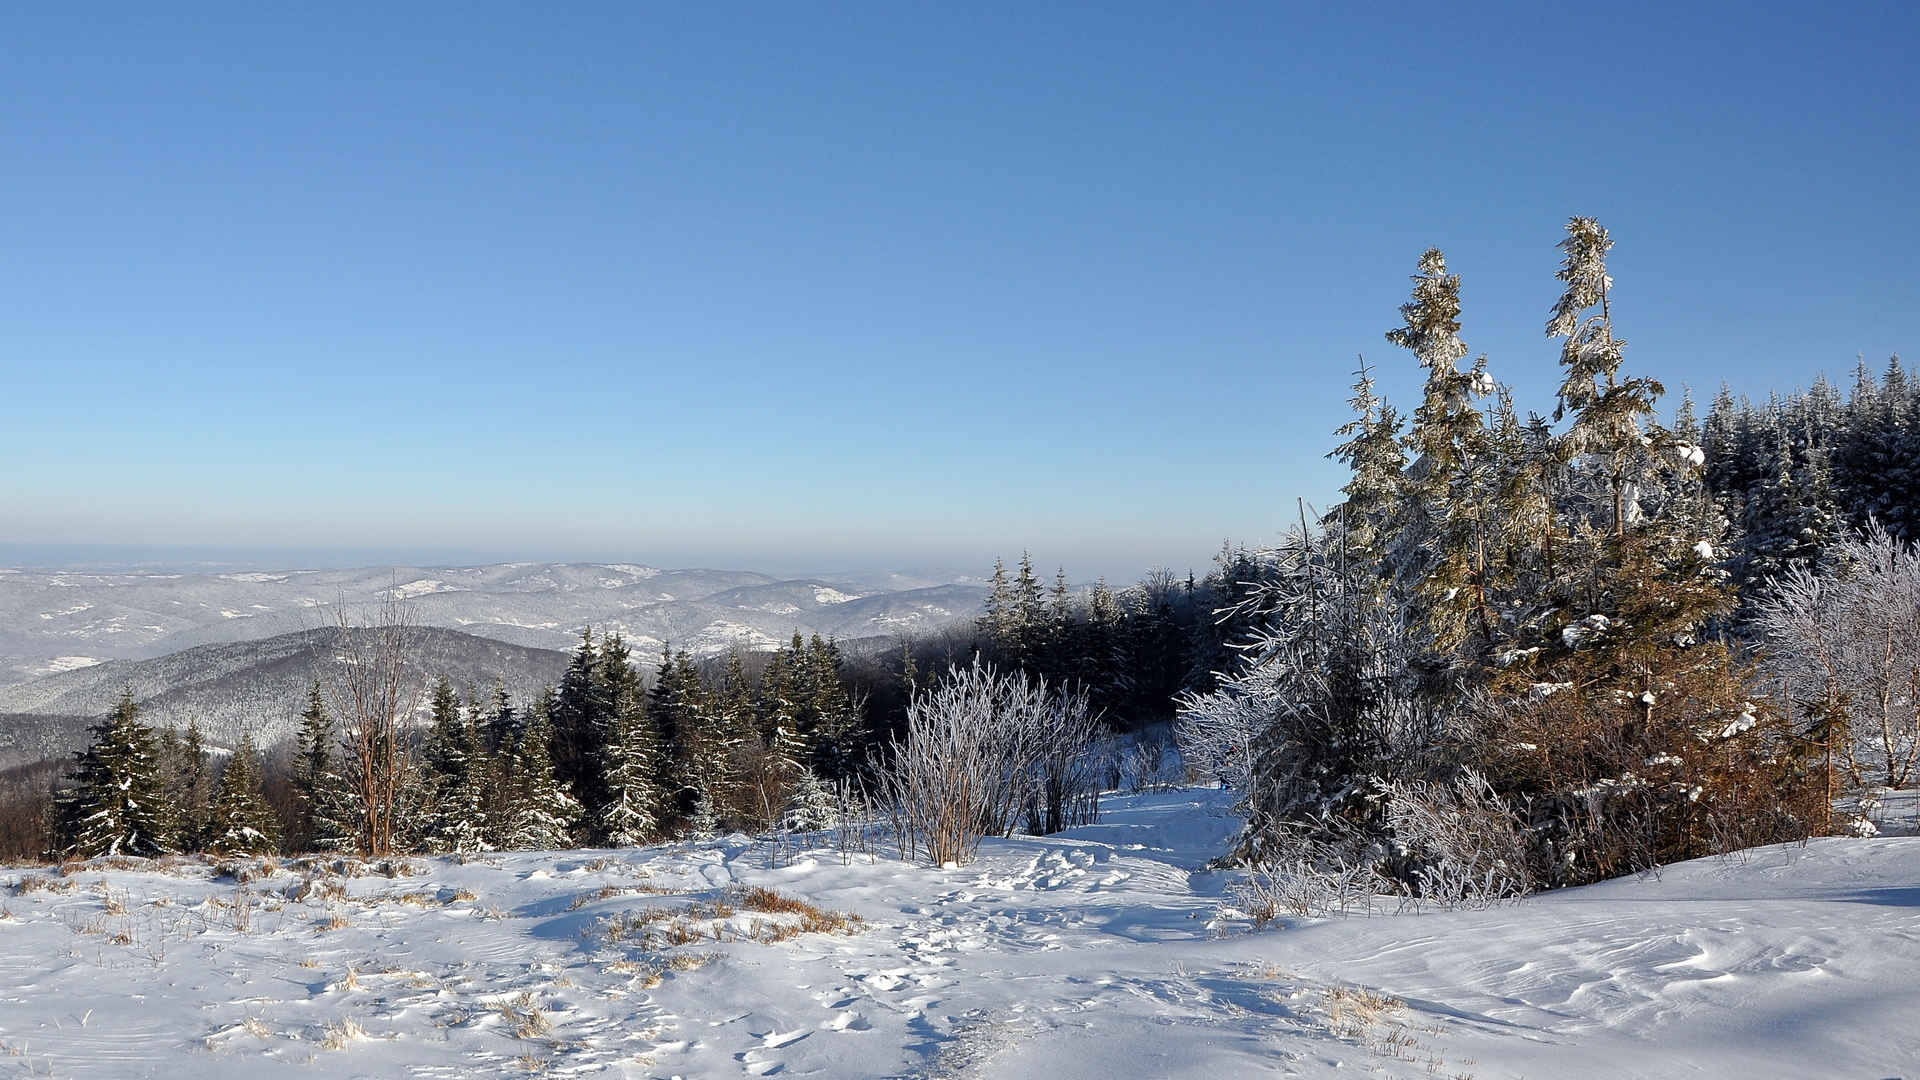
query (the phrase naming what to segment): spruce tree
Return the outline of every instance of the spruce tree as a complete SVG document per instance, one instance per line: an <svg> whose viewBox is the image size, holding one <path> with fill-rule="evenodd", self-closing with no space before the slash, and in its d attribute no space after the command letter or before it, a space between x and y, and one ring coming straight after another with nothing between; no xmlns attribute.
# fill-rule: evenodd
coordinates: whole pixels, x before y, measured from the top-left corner
<svg viewBox="0 0 1920 1080"><path fill-rule="evenodd" d="M1391 517L1398 505L1407 460L1400 438L1400 420L1392 406L1377 397L1370 369L1362 359L1349 403L1356 416L1335 432L1345 440L1327 455L1348 465L1351 476L1342 489L1345 498L1324 517L1338 531L1341 556L1354 565L1366 567L1379 576L1385 576Z"/></svg>
<svg viewBox="0 0 1920 1080"><path fill-rule="evenodd" d="M1560 277L1568 286L1548 323L1548 334L1566 337L1561 407L1573 419L1565 442L1594 484L1568 493L1559 506L1561 542L1584 544L1584 558L1566 560L1551 592L1554 608L1527 623L1493 686L1505 707L1488 743L1502 793L1529 816L1535 872L1544 883L1577 883L1707 853L1733 836L1778 838L1795 830L1798 763L1777 725L1746 698L1745 673L1726 646L1705 636L1705 626L1732 611L1734 593L1715 563L1714 521L1704 520L1700 450L1661 428L1652 417L1658 382L1620 375L1621 343L1613 332L1605 254L1612 241L1591 218L1570 222Z"/></svg>
<svg viewBox="0 0 1920 1080"><path fill-rule="evenodd" d="M592 771L597 781L598 801L589 805L594 842L607 846L632 846L650 841L661 829L665 794L662 776L669 763L659 728L648 712L646 696L624 640L618 635L610 635L604 642L594 674L594 690L599 719Z"/></svg>
<svg viewBox="0 0 1920 1080"><path fill-rule="evenodd" d="M665 773L662 784L673 818L690 811L697 794L709 781L717 749L710 744L714 733L704 712L704 685L689 653L683 649L677 653L664 645L652 687L646 696L646 715L659 748Z"/></svg>
<svg viewBox="0 0 1920 1080"><path fill-rule="evenodd" d="M837 809L832 788L811 770L802 768L790 798L785 823L788 829L798 832L815 832L833 828L837 823Z"/></svg>
<svg viewBox="0 0 1920 1080"><path fill-rule="evenodd" d="M301 715L296 741L293 783L296 798L295 827L289 841L290 850L296 853L309 851L338 850L347 845L347 829L337 808L344 785L335 772L333 757L334 728L325 703L320 682L316 679L310 687L306 706Z"/></svg>
<svg viewBox="0 0 1920 1080"><path fill-rule="evenodd" d="M211 811L206 831L206 850L213 854L230 857L270 854L278 849L279 824L263 795L260 757L251 732L245 732L222 773L217 796Z"/></svg>
<svg viewBox="0 0 1920 1080"><path fill-rule="evenodd" d="M91 858L113 855L153 856L169 852L163 794L159 789L155 741L151 731L139 721L131 691L126 691L105 719L93 727L90 747L76 755L69 788L57 793L55 805L55 854L63 858Z"/></svg>
<svg viewBox="0 0 1920 1080"><path fill-rule="evenodd" d="M984 604L984 612L977 623L977 628L990 646L997 652L1004 653L1011 649L1018 636L1018 604L1008 578L1003 560L996 558Z"/></svg>
<svg viewBox="0 0 1920 1080"><path fill-rule="evenodd" d="M214 795L215 780L203 733L196 718L191 718L178 748L178 761L170 780L174 783L172 801L162 810L169 836L168 847L175 852L200 851L205 839L208 817Z"/></svg>
<svg viewBox="0 0 1920 1080"><path fill-rule="evenodd" d="M651 740L642 720L617 716L608 734L608 740L601 748L603 785L607 798L594 814L593 829L596 843L610 847L637 846L651 841L660 830L655 808L660 804L660 796L653 778L656 763L653 759Z"/></svg>
<svg viewBox="0 0 1920 1080"><path fill-rule="evenodd" d="M556 776L590 807L597 807L604 798L600 788L597 746L604 736L606 721L600 674L602 667L590 627L583 629L580 643L574 650L557 692L551 717L554 729L553 756Z"/></svg>
<svg viewBox="0 0 1920 1080"><path fill-rule="evenodd" d="M543 699L532 708L515 744L507 749L513 757L514 786L504 820L500 846L523 850L547 850L569 847L582 816L582 808L555 775L549 751L552 735L548 710Z"/></svg>
<svg viewBox="0 0 1920 1080"><path fill-rule="evenodd" d="M1392 554L1394 575L1417 595L1416 619L1437 658L1445 661L1470 639L1477 639L1481 654L1491 648L1495 626L1486 579L1487 552L1484 534L1488 516L1483 497L1487 436L1485 417L1474 401L1494 390L1483 359L1467 372L1457 366L1469 351L1460 337L1460 277L1448 272L1443 253L1432 248L1422 256L1411 299L1400 307L1403 325L1387 332L1387 340L1412 352L1427 373L1422 399L1404 441L1415 460L1406 472L1406 490Z"/></svg>
<svg viewBox="0 0 1920 1080"><path fill-rule="evenodd" d="M1594 461L1603 474L1610 506L1608 529L1620 538L1637 512L1634 480L1656 400L1665 390L1656 379L1620 375L1625 342L1615 337L1611 309L1612 279L1606 268L1606 256L1614 243L1605 228L1592 218L1574 217L1560 246L1566 258L1556 275L1566 286L1546 324L1548 336L1564 337L1561 358L1563 377L1555 419L1570 415L1574 418L1563 439L1570 455Z"/></svg>
<svg viewBox="0 0 1920 1080"><path fill-rule="evenodd" d="M502 683L497 683L481 725L481 745L486 754L510 753L520 740L525 720L515 708L511 697Z"/></svg>
<svg viewBox="0 0 1920 1080"><path fill-rule="evenodd" d="M854 747L862 726L862 717L848 693L842 675L843 658L837 642L814 634L808 642L802 663L806 674L805 698L796 718L796 726L809 744L807 767L821 777L836 780L848 775L854 767Z"/></svg>
<svg viewBox="0 0 1920 1080"><path fill-rule="evenodd" d="M486 763L478 745L474 708L463 708L448 679L442 675L431 697L431 725L424 748L425 786L422 799L425 820L418 823L421 844L429 851L463 853L489 850L488 827L484 810Z"/></svg>
<svg viewBox="0 0 1920 1080"><path fill-rule="evenodd" d="M718 834L722 826L722 820L715 802L707 791L703 790L697 794L693 809L686 820L683 832L687 839L698 842L710 840Z"/></svg>
<svg viewBox="0 0 1920 1080"><path fill-rule="evenodd" d="M1011 644L1015 651L1011 661L1023 670L1032 670L1044 651L1047 620L1040 581L1036 575L1030 553L1023 550L1014 586L1015 615L1014 636Z"/></svg>

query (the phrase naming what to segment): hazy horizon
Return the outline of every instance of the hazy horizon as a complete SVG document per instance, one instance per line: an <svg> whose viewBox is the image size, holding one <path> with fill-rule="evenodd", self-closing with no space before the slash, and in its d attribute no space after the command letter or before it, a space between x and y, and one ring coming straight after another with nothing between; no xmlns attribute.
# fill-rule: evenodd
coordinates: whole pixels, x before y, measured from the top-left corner
<svg viewBox="0 0 1920 1080"><path fill-rule="evenodd" d="M98 544L40 545L0 542L0 569L37 571L187 573L369 569L404 567L443 569L521 563L545 563L590 565L631 564L666 570L723 570L760 573L792 579L835 576L861 578L894 575L940 581L986 581L997 557L1013 568L1023 553L1031 554L1036 570L1050 583L1056 568L1065 569L1071 582L1083 585L1102 578L1115 585L1132 583L1155 568L1204 576L1219 548L1205 558L1177 565L1169 560L1139 564L1090 560L1082 567L1070 559L1043 560L1040 553L1014 548L976 564L946 564L902 558L889 561L810 561L740 552L735 557L702 559L700 552L661 552L652 557L603 552L593 556L554 554L549 557L488 550L233 548L210 545L152 546Z"/></svg>

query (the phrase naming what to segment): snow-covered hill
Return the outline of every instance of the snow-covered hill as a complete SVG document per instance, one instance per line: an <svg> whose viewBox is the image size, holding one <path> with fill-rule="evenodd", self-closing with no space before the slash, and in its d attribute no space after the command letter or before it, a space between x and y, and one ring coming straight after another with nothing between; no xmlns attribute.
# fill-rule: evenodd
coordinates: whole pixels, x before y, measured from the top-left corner
<svg viewBox="0 0 1920 1080"><path fill-rule="evenodd" d="M142 718L152 724L181 727L194 718L217 744L231 746L249 728L265 746L293 733L313 679L329 680L339 660L338 628L321 628L261 640L205 645L154 659L109 661L0 690L0 714L29 714L85 717L89 724L105 714L124 690L131 690L140 705ZM428 626L420 631L414 676L422 684L443 674L458 688L484 695L500 684L523 703L543 686L556 684L568 661L565 653L526 647ZM70 744L55 748L61 755L85 741L85 724L73 724L68 731ZM16 723L0 716L0 746Z"/></svg>
<svg viewBox="0 0 1920 1080"><path fill-rule="evenodd" d="M202 867L0 871L0 1074L111 1077L598 1075L642 1077L1161 1077L1342 1076L1518 1078L1913 1076L1920 1061L1920 839L1827 840L1672 867L1658 875L1544 896L1497 910L1355 917L1253 934L1215 911L1226 878L1203 867L1234 826L1217 792L1186 791L1114 799L1104 822L1057 837L989 841L978 864L944 871L822 849L789 861L751 842L405 862L413 876L282 871L242 884ZM805 912L747 887L764 887L861 921L796 934Z"/></svg>
<svg viewBox="0 0 1920 1080"><path fill-rule="evenodd" d="M623 632L643 656L667 642L715 655L738 643L756 648L787 639L795 630L849 639L927 630L975 616L985 593L977 584L945 584L881 576L873 581L783 580L753 572L696 569L668 570L630 564L521 563L471 567L386 567L349 570L216 573L103 572L14 569L0 574L0 685L23 682L113 659L147 659L206 644L261 639L332 624L331 606L365 604L390 587L407 599L420 622L537 648L569 649L585 625Z"/></svg>

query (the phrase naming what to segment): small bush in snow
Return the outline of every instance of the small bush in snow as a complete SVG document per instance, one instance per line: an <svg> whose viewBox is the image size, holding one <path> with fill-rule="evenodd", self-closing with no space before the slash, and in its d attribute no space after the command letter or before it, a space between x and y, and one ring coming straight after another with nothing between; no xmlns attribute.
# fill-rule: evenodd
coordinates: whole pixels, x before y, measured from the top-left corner
<svg viewBox="0 0 1920 1080"><path fill-rule="evenodd" d="M1525 838L1511 809L1480 774L1469 769L1451 784L1428 781L1404 781L1383 785L1389 825L1397 841L1407 853L1417 900L1442 906L1479 908L1532 891Z"/></svg>

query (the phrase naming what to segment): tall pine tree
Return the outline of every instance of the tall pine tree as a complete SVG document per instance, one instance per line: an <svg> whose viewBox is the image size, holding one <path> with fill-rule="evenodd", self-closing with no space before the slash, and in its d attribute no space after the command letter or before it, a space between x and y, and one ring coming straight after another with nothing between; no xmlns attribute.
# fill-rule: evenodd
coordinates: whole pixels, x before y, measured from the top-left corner
<svg viewBox="0 0 1920 1080"><path fill-rule="evenodd" d="M158 782L157 746L151 730L141 723L130 691L125 692L108 716L92 729L92 743L75 757L70 786L55 796L55 853L60 857L87 858L114 855L154 856L168 852L167 816Z"/></svg>

